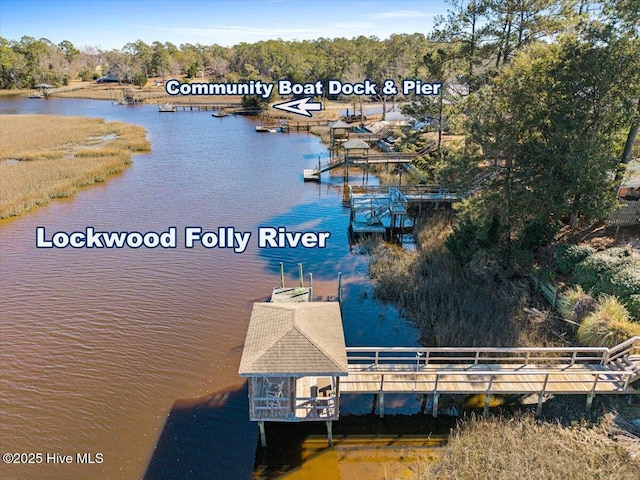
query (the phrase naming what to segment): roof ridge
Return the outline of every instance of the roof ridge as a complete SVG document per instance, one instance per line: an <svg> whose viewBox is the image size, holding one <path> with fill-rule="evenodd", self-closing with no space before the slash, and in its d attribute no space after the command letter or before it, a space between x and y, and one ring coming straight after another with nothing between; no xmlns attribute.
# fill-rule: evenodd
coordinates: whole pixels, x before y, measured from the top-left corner
<svg viewBox="0 0 640 480"><path fill-rule="evenodd" d="M283 329L282 334L278 336L268 337L266 338L272 342L265 342L259 352L257 352L250 366L253 368L259 360L270 351L286 334L290 332L291 328ZM271 309L274 305L276 309L281 309L285 305L276 304L269 302L255 303L253 308L258 307L263 307ZM289 307L287 310L291 310ZM295 312L294 314L293 314L295 319ZM246 344L246 337L245 342Z"/></svg>
<svg viewBox="0 0 640 480"><path fill-rule="evenodd" d="M294 329L295 329L307 340L315 347L317 351L321 352L336 368L340 368L340 362L337 361L331 353L327 352L323 349L310 337L308 332L301 326L299 327L297 320L297 315L294 314L294 318L292 324Z"/></svg>

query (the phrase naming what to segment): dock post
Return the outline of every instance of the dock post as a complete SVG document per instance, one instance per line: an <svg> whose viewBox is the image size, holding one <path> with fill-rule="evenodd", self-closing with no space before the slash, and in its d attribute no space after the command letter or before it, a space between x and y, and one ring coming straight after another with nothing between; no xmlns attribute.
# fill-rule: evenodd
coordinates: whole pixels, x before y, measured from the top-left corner
<svg viewBox="0 0 640 480"><path fill-rule="evenodd" d="M438 393L434 393L433 396L433 401L432 414L433 418L437 418L438 414L438 407L439 395Z"/></svg>
<svg viewBox="0 0 640 480"><path fill-rule="evenodd" d="M595 395L597 384L599 380L599 374L596 373L594 381L591 390L587 396L586 404L585 408L586 412L589 412Z"/></svg>
<svg viewBox="0 0 640 480"><path fill-rule="evenodd" d="M284 271L283 262L280 262L280 288L284 288Z"/></svg>
<svg viewBox="0 0 640 480"><path fill-rule="evenodd" d="M264 421L259 421L258 423L260 432L261 444L262 447L266 447L266 437Z"/></svg>
<svg viewBox="0 0 640 480"><path fill-rule="evenodd" d="M312 273L309 273L309 302L312 302L313 300L313 278Z"/></svg>
<svg viewBox="0 0 640 480"><path fill-rule="evenodd" d="M540 416L542 412L542 408L543 400L547 385L549 377L549 375L547 372L545 379L542 390L540 392L538 398L537 406L536 411L536 416Z"/></svg>
<svg viewBox="0 0 640 480"><path fill-rule="evenodd" d="M342 275L340 271L338 274L338 299L340 306L342 303L342 291L341 287Z"/></svg>
<svg viewBox="0 0 640 480"><path fill-rule="evenodd" d="M494 377L494 375L491 375L487 390L485 394L485 401L483 413L483 417L487 417L489 412L490 400L490 394Z"/></svg>
<svg viewBox="0 0 640 480"><path fill-rule="evenodd" d="M326 421L327 429L328 441L329 447L332 447L333 446L332 427L332 422L333 421L330 420Z"/></svg>
<svg viewBox="0 0 640 480"><path fill-rule="evenodd" d="M384 418L384 392L381 391L379 394L379 410L380 418Z"/></svg>
<svg viewBox="0 0 640 480"><path fill-rule="evenodd" d="M302 287L304 286L303 277L303 270L302 263L298 263L299 277L300 287Z"/></svg>
<svg viewBox="0 0 640 480"><path fill-rule="evenodd" d="M541 415L542 411L543 398L544 398L542 393L539 393L538 398L536 410L536 414L534 414L538 417Z"/></svg>

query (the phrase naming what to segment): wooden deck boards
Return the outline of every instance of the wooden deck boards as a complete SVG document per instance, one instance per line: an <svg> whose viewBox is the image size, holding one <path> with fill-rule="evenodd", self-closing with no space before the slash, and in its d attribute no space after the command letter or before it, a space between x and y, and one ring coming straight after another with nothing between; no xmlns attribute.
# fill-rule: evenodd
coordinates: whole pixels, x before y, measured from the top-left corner
<svg viewBox="0 0 640 480"><path fill-rule="evenodd" d="M483 364L476 365L442 364L440 365L422 365L418 371L406 365L379 365L375 368L366 369L364 365L350 365L350 374L341 381L341 393L426 393L467 394L491 392L501 394L528 394L542 392L561 394L584 393L636 393L634 389L625 388L626 378L623 371L596 364L553 365Z"/></svg>

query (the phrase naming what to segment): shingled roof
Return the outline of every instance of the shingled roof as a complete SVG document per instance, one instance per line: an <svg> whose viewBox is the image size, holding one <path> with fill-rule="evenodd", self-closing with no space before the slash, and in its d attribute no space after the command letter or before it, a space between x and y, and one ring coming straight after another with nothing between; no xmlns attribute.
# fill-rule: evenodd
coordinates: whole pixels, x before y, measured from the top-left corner
<svg viewBox="0 0 640 480"><path fill-rule="evenodd" d="M299 303L254 303L238 374L244 377L262 375L285 376L328 375L345 376L348 372L345 343L339 304L332 302L303 302Z"/></svg>
<svg viewBox="0 0 640 480"><path fill-rule="evenodd" d="M365 142L359 139L351 139L342 145L344 149L370 149L370 146Z"/></svg>

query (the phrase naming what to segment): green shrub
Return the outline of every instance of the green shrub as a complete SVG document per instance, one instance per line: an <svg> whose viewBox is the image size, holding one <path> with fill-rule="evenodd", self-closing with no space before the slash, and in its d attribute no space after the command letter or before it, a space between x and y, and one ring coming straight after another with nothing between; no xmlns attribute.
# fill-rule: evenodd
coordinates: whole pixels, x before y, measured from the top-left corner
<svg viewBox="0 0 640 480"><path fill-rule="evenodd" d="M598 300L596 309L585 318L578 330L576 336L579 343L586 346L601 346L612 347L632 337L640 334L640 324L631 322L629 313L625 307L616 297L608 295L602 295Z"/></svg>
<svg viewBox="0 0 640 480"><path fill-rule="evenodd" d="M525 249L535 249L541 246L549 244L553 239L559 230L559 224L545 219L537 219L527 223L524 227L520 235L519 242L520 248Z"/></svg>
<svg viewBox="0 0 640 480"><path fill-rule="evenodd" d="M588 290L593 290L594 295L605 294L614 295L625 298L635 294L640 294L640 258L629 250L624 248L613 248L591 255L575 266L573 281Z"/></svg>
<svg viewBox="0 0 640 480"><path fill-rule="evenodd" d="M591 295L585 292L579 284L566 290L560 296L557 305L557 309L565 319L575 322L581 322L586 316L594 311L596 301Z"/></svg>
<svg viewBox="0 0 640 480"><path fill-rule="evenodd" d="M554 257L556 261L558 270L562 274L567 274L571 273L576 265L583 260L596 251L592 247L584 245L579 245L561 244L556 247L554 253Z"/></svg>
<svg viewBox="0 0 640 480"><path fill-rule="evenodd" d="M631 316L631 320L640 323L640 294L634 294L624 299L625 306L626 306Z"/></svg>
<svg viewBox="0 0 640 480"><path fill-rule="evenodd" d="M497 216L488 220L480 221L465 220L453 228L453 231L445 241L445 245L457 260L464 264L470 262L477 252L483 249L487 249L497 244L501 231L499 220Z"/></svg>

